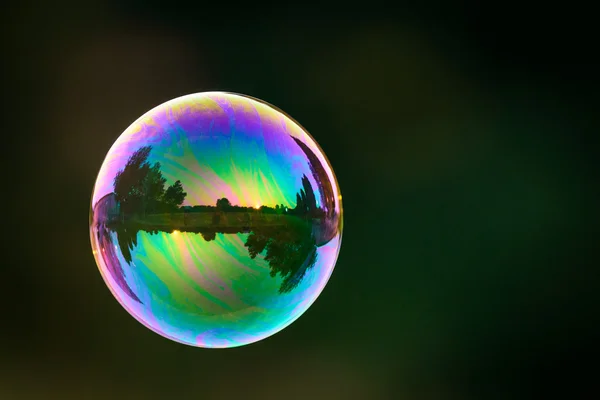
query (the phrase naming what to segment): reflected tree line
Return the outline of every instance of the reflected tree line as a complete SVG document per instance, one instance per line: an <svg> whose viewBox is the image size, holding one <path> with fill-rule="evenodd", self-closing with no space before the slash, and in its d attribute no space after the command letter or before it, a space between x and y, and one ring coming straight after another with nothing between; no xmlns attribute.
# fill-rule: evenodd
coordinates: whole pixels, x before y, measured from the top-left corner
<svg viewBox="0 0 600 400"><path fill-rule="evenodd" d="M314 266L317 259L317 246L330 239L328 215L334 211L331 206L335 202L328 198L332 193L331 186L322 190L321 197L322 208L318 206L316 196L307 176L302 176L302 186L296 195L296 208L289 208L281 204L272 206L263 205L257 208L234 205L226 198L218 199L215 205L182 206L187 195L179 180L169 186L161 171L161 164L157 162L151 165L148 161L152 146L145 146L136 151L128 160L124 168L117 173L114 179L113 192L101 199L95 207L95 212L102 213L106 224L98 229L98 241L111 245L109 233L115 231L120 252L128 263L132 262L131 251L137 246L138 232L143 231L154 234L161 232L172 233L176 230L182 232L191 232L199 234L207 241L215 240L217 233L227 234L248 233L245 245L251 258L263 255L271 270L270 275L274 277L279 274L283 279L279 293L290 292L299 284L307 271ZM114 278L131 297L139 301L127 286L122 269L112 272ZM311 164L315 161L310 159L312 172L322 174L316 177L318 183L324 171L319 171Z"/></svg>

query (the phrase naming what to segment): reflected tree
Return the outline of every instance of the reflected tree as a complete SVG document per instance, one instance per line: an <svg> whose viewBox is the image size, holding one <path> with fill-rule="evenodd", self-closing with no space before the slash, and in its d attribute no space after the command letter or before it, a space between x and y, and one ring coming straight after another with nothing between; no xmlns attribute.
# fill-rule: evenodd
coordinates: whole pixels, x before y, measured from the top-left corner
<svg viewBox="0 0 600 400"><path fill-rule="evenodd" d="M339 233L341 226L340 210L337 210L333 183L330 179L323 165L316 154L303 141L293 137L292 138L307 157L312 175L316 182L320 193L320 207L317 209L313 218L318 218L319 227L316 231L317 245L320 246L326 244Z"/></svg>
<svg viewBox="0 0 600 400"><path fill-rule="evenodd" d="M151 146L145 146L136 151L128 160L124 168L117 173L114 179L114 191L116 198L120 205L121 212L125 214L131 214L137 212L141 209L145 190L145 182L150 170L150 165L147 160L151 150Z"/></svg>
<svg viewBox="0 0 600 400"><path fill-rule="evenodd" d="M216 208L221 211L229 211L232 207L232 206L230 202L227 198L220 198L222 199L218 199L216 203Z"/></svg>
<svg viewBox="0 0 600 400"><path fill-rule="evenodd" d="M123 267L119 261L119 258L114 244L111 237L111 230L104 224L99 224L96 228L97 242L99 246L100 257L104 259L107 271L124 293L136 302L143 303L129 286L126 279ZM123 249L130 247L119 244L122 254L124 254ZM131 256L128 251L129 257L128 263L131 263ZM117 234L120 240L121 235ZM134 247L136 243L132 241Z"/></svg>
<svg viewBox="0 0 600 400"><path fill-rule="evenodd" d="M184 201L187 194L183 189L182 185L180 180L177 180L174 184L168 187L164 195L164 202L168 208L172 209L176 209L182 205Z"/></svg>
<svg viewBox="0 0 600 400"><path fill-rule="evenodd" d="M129 216L133 215L144 216L149 213L154 213L166 211L172 211L180 207L183 203L187 194L179 180L172 185L165 189L166 181L161 171L161 165L158 161L151 166L148 160L152 146L144 146L133 153L122 170L118 171L114 179L113 188L115 196L120 205L120 209L123 216Z"/></svg>
<svg viewBox="0 0 600 400"><path fill-rule="evenodd" d="M143 180L144 186L142 209L145 213L153 213L161 211L163 199L165 192L164 185L166 184L166 180L163 176L160 170L161 164L157 162L151 167L150 167L147 174Z"/></svg>
<svg viewBox="0 0 600 400"><path fill-rule="evenodd" d="M318 212L318 208L315 194L310 183L309 179L304 174L301 181L303 187L296 195L296 207L290 212L294 215L305 217L316 217Z"/></svg>
<svg viewBox="0 0 600 400"><path fill-rule="evenodd" d="M118 224L114 230L117 235L117 241L124 259L129 265L132 261L132 257L131 253L136 247L138 242L137 240L139 229L132 225L127 226L122 224Z"/></svg>
<svg viewBox="0 0 600 400"><path fill-rule="evenodd" d="M258 227L253 229L246 241L245 245L248 249L249 255L253 259L264 252L264 258L269 264L271 277L278 275L283 278L279 293L288 293L297 286L308 269L312 268L315 264L317 259L316 244L311 224L301 220L296 220L285 228L277 227Z"/></svg>
<svg viewBox="0 0 600 400"><path fill-rule="evenodd" d="M271 277L278 275L283 278L279 291L285 293L292 291L300 282L307 271L315 265L317 258L316 240L313 234L313 223L310 217L314 217L318 210L315 194L308 179L305 175L301 178L303 187L296 195L297 202L296 207L289 213L295 217L289 218L285 226L258 226L253 228L245 243L250 255L253 259L258 255L264 253L264 259L269 263ZM278 206L273 211L278 214Z"/></svg>
<svg viewBox="0 0 600 400"><path fill-rule="evenodd" d="M224 234L249 233L244 244L252 260L260 255L269 264L271 277L282 277L279 293L288 293L298 286L308 270L314 267L318 256L317 251L318 241L315 236L315 231L319 231L317 221L324 217L324 213L317 203L317 198L308 177L303 175L301 181L302 186L296 195L296 208L289 208L282 204L272 207L264 205L257 209L234 205L226 198L217 199L215 206L197 205L184 207L186 212L197 213L210 213L206 216L188 217L189 226L183 218L181 224L171 217L150 218L150 214L171 213L180 211L187 195L179 179L169 186L161 171L161 164L157 162L151 165L148 160L152 147L145 146L133 153L122 170L117 173L114 180L114 197L118 203L122 219L107 222L107 228L116 233L117 243L112 244L111 249L117 244L125 261L131 265L133 251L138 243L138 232L143 231L153 234L160 232L169 233L176 229L182 232L193 232L201 235L207 241L215 241L217 233ZM105 235L105 242L110 242L110 235ZM123 278L116 270L115 275ZM326 200L321 193L322 201ZM256 214L258 218L250 217Z"/></svg>

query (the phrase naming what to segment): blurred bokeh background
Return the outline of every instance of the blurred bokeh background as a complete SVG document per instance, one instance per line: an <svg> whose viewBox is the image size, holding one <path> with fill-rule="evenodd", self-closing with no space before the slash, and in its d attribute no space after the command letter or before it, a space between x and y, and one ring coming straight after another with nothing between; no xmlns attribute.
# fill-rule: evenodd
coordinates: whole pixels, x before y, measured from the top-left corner
<svg viewBox="0 0 600 400"><path fill-rule="evenodd" d="M97 0L85 2L25 1L2 6L4 121L2 132L4 218L0 334L0 399L412 399L540 399L563 388L569 399L593 387L584 360L592 358L598 337L598 196L597 83L591 12L571 5L559 7L504 3L497 9L460 2L385 9L373 3L335 8L222 4ZM165 340L136 322L116 302L102 280L91 253L88 232L89 201L95 178L106 152L123 130L147 110L173 97L206 90L234 91L258 97L283 109L308 129L325 151L335 169L344 198L345 232L336 271L322 295L303 317L279 334L250 346L226 350L196 349Z"/></svg>

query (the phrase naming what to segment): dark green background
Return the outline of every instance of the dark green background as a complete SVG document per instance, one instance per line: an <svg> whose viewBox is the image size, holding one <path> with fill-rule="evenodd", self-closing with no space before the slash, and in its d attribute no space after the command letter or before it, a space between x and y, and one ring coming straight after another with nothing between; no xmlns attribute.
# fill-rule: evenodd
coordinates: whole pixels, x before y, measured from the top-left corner
<svg viewBox="0 0 600 400"><path fill-rule="evenodd" d="M3 7L4 125L2 136L5 218L0 303L0 399L229 399L537 399L564 390L564 398L575 398L593 384L585 359L592 360L598 336L598 167L596 66L591 63L597 49L590 9L502 3L496 10L466 3L385 9L367 1L354 9L314 7L295 8L273 7L261 3L225 4L98 0L89 2L25 2ZM91 253L88 234L89 199L97 172L110 145L127 126L148 109L177 96L205 90L233 91L261 98L285 110L308 129L324 149L335 169L344 198L345 226L342 249L335 272L321 297L302 318L280 333L255 345L227 350L204 350L173 343L144 328L124 311L104 285Z"/></svg>

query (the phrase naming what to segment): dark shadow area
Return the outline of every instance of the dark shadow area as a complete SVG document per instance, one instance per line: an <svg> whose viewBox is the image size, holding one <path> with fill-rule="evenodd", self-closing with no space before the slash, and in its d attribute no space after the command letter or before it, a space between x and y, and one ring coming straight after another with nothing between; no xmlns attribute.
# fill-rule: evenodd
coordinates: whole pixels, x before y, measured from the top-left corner
<svg viewBox="0 0 600 400"><path fill-rule="evenodd" d="M98 201L94 208L94 216L99 223L98 232L98 241L105 248L110 248L109 253L101 256L108 257L109 271L122 289L136 301L140 301L127 285L122 268L116 268L119 264L114 250L117 245L125 261L130 264L133 260L132 252L137 245L138 233L142 231L152 234L180 232L200 234L205 241L215 240L218 234L248 234L245 245L251 258L262 255L269 265L272 277L280 276L283 280L278 292L287 293L296 288L308 270L315 265L317 258L317 247L328 243L338 232L338 220L332 186L317 157L302 143L296 140L309 159L311 170L321 190L320 197L322 207L318 207L316 195L307 176L302 177L302 186L296 194L296 207L289 208L282 204L272 206L264 205L258 208L233 205L228 198L218 199L215 205L182 206L187 195L179 180L169 186L160 169L160 163L149 164L148 160L152 147L148 146L142 147L131 156L123 169L114 178L114 191ZM112 243L111 232L116 234L116 243Z"/></svg>

